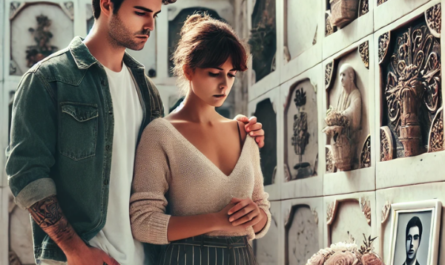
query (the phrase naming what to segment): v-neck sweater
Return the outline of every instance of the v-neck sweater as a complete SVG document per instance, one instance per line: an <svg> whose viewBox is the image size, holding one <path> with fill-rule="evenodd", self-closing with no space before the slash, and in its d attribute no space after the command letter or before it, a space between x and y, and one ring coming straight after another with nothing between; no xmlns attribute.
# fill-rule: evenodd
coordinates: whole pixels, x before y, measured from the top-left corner
<svg viewBox="0 0 445 265"><path fill-rule="evenodd" d="M268 194L264 190L259 151L256 143L250 136L246 137L239 159L230 175L225 174L189 141L167 120L162 117L151 122L144 130L137 151L135 162L135 172L130 203L130 213L133 235L138 241L156 244L168 244L167 233L170 216L188 216L213 213L218 212L230 203L232 198L251 198L266 214L268 219L264 228L257 235L251 227L240 233L230 233L223 231L215 231L205 235L212 236L248 236L249 240L262 237L266 234L269 228L271 219L269 208ZM167 204L169 209L167 214Z"/></svg>

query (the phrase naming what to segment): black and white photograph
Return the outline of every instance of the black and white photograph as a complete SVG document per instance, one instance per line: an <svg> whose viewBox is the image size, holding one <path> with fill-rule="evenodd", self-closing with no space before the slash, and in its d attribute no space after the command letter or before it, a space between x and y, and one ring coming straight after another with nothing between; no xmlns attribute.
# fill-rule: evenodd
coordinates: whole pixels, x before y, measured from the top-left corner
<svg viewBox="0 0 445 265"><path fill-rule="evenodd" d="M440 202L434 200L409 203L392 204L393 219L391 239L391 265L429 265L438 264L432 261L437 259L437 249L438 247L437 236L439 232L438 227L440 224Z"/></svg>

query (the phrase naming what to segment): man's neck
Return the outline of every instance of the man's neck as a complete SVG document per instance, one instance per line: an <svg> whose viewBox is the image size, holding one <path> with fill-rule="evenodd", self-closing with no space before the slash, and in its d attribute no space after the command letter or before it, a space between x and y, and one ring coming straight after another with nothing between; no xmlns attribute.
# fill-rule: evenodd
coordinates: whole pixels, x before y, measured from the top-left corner
<svg viewBox="0 0 445 265"><path fill-rule="evenodd" d="M107 30L101 28L96 22L92 30L87 36L84 41L84 43L87 47L92 55L103 65L109 69L116 72L121 72L123 59L125 52L125 48L120 46L115 45L110 38Z"/></svg>
<svg viewBox="0 0 445 265"><path fill-rule="evenodd" d="M417 259L416 258L410 261L408 259L405 261L405 265L416 265L417 263Z"/></svg>

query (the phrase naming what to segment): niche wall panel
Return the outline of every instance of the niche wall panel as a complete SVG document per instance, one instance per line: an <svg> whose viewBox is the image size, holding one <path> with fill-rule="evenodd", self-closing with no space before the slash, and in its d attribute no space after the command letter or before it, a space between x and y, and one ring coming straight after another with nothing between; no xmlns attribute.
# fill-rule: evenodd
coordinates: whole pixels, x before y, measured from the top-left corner
<svg viewBox="0 0 445 265"><path fill-rule="evenodd" d="M323 59L327 58L349 46L373 32L373 11L376 0L358 0L354 1L340 0L325 0L323 5L325 12L324 17L325 21L323 31L325 37L323 41ZM333 20L340 24L345 24L341 27L332 26Z"/></svg>
<svg viewBox="0 0 445 265"><path fill-rule="evenodd" d="M391 213L392 209L389 205L397 203L415 202L436 199L442 202L442 215L441 213L442 224L437 225L441 226L439 237L439 261L437 264L445 264L445 256L442 254L445 253L445 244L443 244L445 237L445 229L443 229L443 221L445 217L444 207L443 207L445 200L445 195L443 191L445 190L445 182L438 182L434 183L429 183L399 187L377 190L376 195L376 208L378 227L378 236L381 238L374 241L379 245L376 245L376 250L379 250L380 254L383 258L385 264L391 264L389 258L390 253L391 229L392 218Z"/></svg>
<svg viewBox="0 0 445 265"><path fill-rule="evenodd" d="M249 101L254 99L274 88L280 85L280 73L282 68L284 53L282 52L283 46L283 39L276 36L283 36L283 22L282 15L284 11L284 5L283 1L269 0L247 0L247 7L249 18L247 22L250 33L248 39L251 55L249 58L249 68L247 71L247 81L249 89Z"/></svg>
<svg viewBox="0 0 445 265"><path fill-rule="evenodd" d="M287 0L283 2L285 5L283 18L284 20L284 34L283 67L281 73L281 82L285 82L311 67L321 62L322 58L322 45L324 21L320 14L322 11L322 0L309 1L299 0ZM301 10L306 10L303 12L298 12Z"/></svg>
<svg viewBox="0 0 445 265"><path fill-rule="evenodd" d="M323 123L323 130L326 141L325 151L326 157L326 173L324 177L324 195L336 194L375 190L375 152L371 149L374 132L374 92L373 43L373 37L369 36L352 45L344 50L329 58L324 63L325 82L324 86L326 91L324 100Z"/></svg>
<svg viewBox="0 0 445 265"><path fill-rule="evenodd" d="M375 132L381 139L372 145L379 152L376 171L376 180L377 188L381 188L434 181L445 180L445 175L438 172L436 168L445 158L443 150L443 96L444 87L441 81L442 77L442 51L440 29L435 26L441 24L430 24L433 20L430 11L441 13L440 1L431 1L413 13L375 33L374 39L379 48L376 67L376 84L380 84L376 90L376 125Z"/></svg>
<svg viewBox="0 0 445 265"><path fill-rule="evenodd" d="M36 63L53 53L68 46L74 35L74 18L75 2L71 1L61 2L7 2L7 6L9 10L8 17L9 26L7 28L10 39L9 44L6 48L10 57L8 61L9 75L16 76L20 76Z"/></svg>
<svg viewBox="0 0 445 265"><path fill-rule="evenodd" d="M324 145L320 142L323 137L321 132L322 124L322 101L323 90L319 89L323 87L322 65L320 64L281 85L280 102L281 113L283 113L283 123L280 127L281 131L280 145L283 145L283 162L284 178L282 182L281 199L321 196L323 192L323 151Z"/></svg>
<svg viewBox="0 0 445 265"><path fill-rule="evenodd" d="M259 265L282 264L282 244L281 240L283 237L283 223L281 215L281 208L282 202L271 202L271 208L270 208L272 220L268 233L262 238L255 240L253 244L255 256L257 260Z"/></svg>
<svg viewBox="0 0 445 265"><path fill-rule="evenodd" d="M343 242L351 240L357 240L357 242L361 242L363 237L363 232L368 238L369 234L373 237L377 236L376 215L375 192L362 192L360 193L356 193L344 195L324 197L324 206L325 212L324 219L326 227L325 232L325 246L330 246L332 243Z"/></svg>
<svg viewBox="0 0 445 265"><path fill-rule="evenodd" d="M4 87L4 83L0 81L0 124L2 124L2 128L0 131L0 162L2 166L0 168L0 187L4 187L7 186L7 179L5 170L4 166L6 162L5 151L8 144L8 137L9 109L8 94Z"/></svg>
<svg viewBox="0 0 445 265"><path fill-rule="evenodd" d="M8 207L9 203L8 198L9 187L1 187L0 190L0 247L0 263L3 264L9 264L9 247L8 249L9 243L9 222Z"/></svg>
<svg viewBox="0 0 445 265"><path fill-rule="evenodd" d="M323 216L323 198L309 198L307 199L299 199L287 200L282 202L282 212L284 220L284 237L281 238L284 242L284 247L282 255L284 255L284 264L289 265L306 265L307 260L320 249L324 247L323 238L323 232L324 228L322 216Z"/></svg>
<svg viewBox="0 0 445 265"><path fill-rule="evenodd" d="M249 104L249 115L253 115L258 118L258 122L262 123L266 135L268 135L269 139L265 138L265 146L260 150L262 173L263 173L265 190L270 196L269 200L276 200L280 199L280 185L282 177L282 171L278 166L279 157L278 156L280 147L277 143L278 122L277 101L279 92L279 88L275 88L251 102Z"/></svg>
<svg viewBox="0 0 445 265"><path fill-rule="evenodd" d="M371 1L375 1L377 5L376 6L374 12L374 30L376 31L387 25L408 14L430 1L431 0L382 0L369 0Z"/></svg>

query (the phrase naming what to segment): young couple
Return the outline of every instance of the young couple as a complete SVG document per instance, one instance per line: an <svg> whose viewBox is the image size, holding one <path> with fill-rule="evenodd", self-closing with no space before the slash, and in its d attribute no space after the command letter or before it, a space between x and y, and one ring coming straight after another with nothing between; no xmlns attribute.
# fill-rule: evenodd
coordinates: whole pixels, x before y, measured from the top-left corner
<svg viewBox="0 0 445 265"><path fill-rule="evenodd" d="M95 25L86 39L74 38L69 46L35 65L23 76L14 100L11 137L6 168L11 189L18 205L29 210L32 217L34 252L37 264L99 265L186 264L255 264L249 241L262 236L267 232L270 222L268 195L264 192L258 147L264 145L264 132L255 118L249 119L241 115L236 121L222 118L214 108L222 105L234 83L236 72L246 70L246 51L230 27L207 16L195 15L188 18L181 31L181 39L174 55L175 66L174 71L186 96L182 107L164 118L162 104L157 89L144 73L144 67L125 53L125 49L141 50L155 26L155 19L163 3L176 1L146 0L93 0Z"/></svg>

